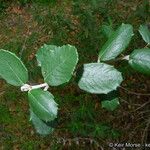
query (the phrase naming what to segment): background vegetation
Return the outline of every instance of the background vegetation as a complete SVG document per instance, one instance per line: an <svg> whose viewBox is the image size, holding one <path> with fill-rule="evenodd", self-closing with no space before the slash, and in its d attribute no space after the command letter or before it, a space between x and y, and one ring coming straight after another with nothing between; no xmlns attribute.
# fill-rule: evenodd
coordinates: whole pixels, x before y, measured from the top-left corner
<svg viewBox="0 0 150 150"><path fill-rule="evenodd" d="M27 104L26 93L21 93L19 89L6 84L2 79L0 82L0 149L19 149L23 150L30 149L87 149L100 149L100 146L108 150L108 143L113 142L124 142L137 143L148 142L148 136L150 120L149 104L150 100L149 96L144 93L150 92L150 82L149 78L132 70L125 62L118 62L116 67L123 73L126 80L122 83L122 87L117 92L113 92L109 95L93 95L79 90L74 81L67 85L63 85L55 88L51 87L50 89L54 95L57 95L56 100L59 105L59 116L56 122L56 129L54 133L46 137L42 137L37 134L29 121L28 102ZM78 69L84 63L93 62L97 59L97 55L101 47L107 39L103 33L102 26L109 25L115 29L122 23L129 23L133 25L135 30L135 34L128 48L125 53L131 52L134 48L141 48L146 45L140 36L137 30L140 24L149 24L150 19L149 4L147 0L71 0L17 0L19 1L0 0L0 47L4 49L9 50L17 54L23 61L29 69L30 73L30 83L38 83L42 82L41 77L40 70L37 66L35 56L36 51L45 43L59 45L70 44L75 46L78 50L80 58ZM103 109L100 102L104 99L112 97L116 94L120 96L120 107L113 112L109 112Z"/></svg>

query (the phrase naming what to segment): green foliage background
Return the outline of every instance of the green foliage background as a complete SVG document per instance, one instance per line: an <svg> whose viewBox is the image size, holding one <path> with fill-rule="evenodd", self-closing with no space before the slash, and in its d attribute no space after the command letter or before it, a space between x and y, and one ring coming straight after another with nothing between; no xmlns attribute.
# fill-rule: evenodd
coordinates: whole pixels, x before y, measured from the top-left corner
<svg viewBox="0 0 150 150"><path fill-rule="evenodd" d="M0 48L7 49L17 54L23 61L29 69L29 77L31 83L37 83L42 82L41 77L40 68L36 65L35 53L44 43L58 45L70 44L76 46L79 52L80 60L78 68L84 63L92 62L96 61L99 50L107 39L103 34L101 27L104 25L109 25L115 29L123 22L133 24L135 35L125 54L136 48L141 48L145 46L145 42L141 38L137 31L140 24L148 24L150 20L149 14L149 5L147 0L128 1L112 0L71 0L73 1L65 0L22 0L14 1L0 0ZM56 100L59 105L59 116L56 125L56 131L47 137L42 137L36 134L29 120L28 104L26 98L26 94L19 91L18 89L6 84L1 79L0 84L0 149L17 149L45 149L49 147L52 149L62 149L66 148L75 149L82 149L86 148L93 149L98 147L96 144L90 145L87 138L92 139L107 147L107 142L113 141L115 142L127 141L136 143L140 142L143 135L143 131L147 123L149 113L149 104L136 111L137 108L147 102L149 98L145 96L140 96L129 93L121 89L119 92L121 105L115 112L108 112L101 107L100 101L104 99L109 99L119 94L116 91L107 95L94 95L81 92L75 85L74 80L67 86L63 85L50 90L56 95ZM117 63L116 67L123 73L127 80L123 85L129 89L136 92L145 93L150 90L150 83L149 78L135 72L124 62L120 63ZM64 145L59 141L62 137L71 141L71 146L67 143ZM81 138L79 147L74 141L73 138Z"/></svg>

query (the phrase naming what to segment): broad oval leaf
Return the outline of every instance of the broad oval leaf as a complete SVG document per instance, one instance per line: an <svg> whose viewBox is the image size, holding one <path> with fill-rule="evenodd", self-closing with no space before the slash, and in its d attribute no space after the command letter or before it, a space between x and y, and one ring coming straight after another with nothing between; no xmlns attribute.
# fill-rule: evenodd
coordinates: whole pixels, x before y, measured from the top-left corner
<svg viewBox="0 0 150 150"><path fill-rule="evenodd" d="M67 82L71 79L73 72L78 61L78 55L77 51L75 47L70 45L65 45L61 47L59 47L52 45L44 45L44 46L40 48L36 56L37 56L37 59L41 66L42 70L42 72L45 82L52 86L56 86Z"/></svg>
<svg viewBox="0 0 150 150"><path fill-rule="evenodd" d="M92 63L88 64L85 64L84 67L83 74L78 84L80 88L88 92L98 94L106 94L111 91L115 90L121 83L123 79L122 80L122 76L120 72L116 70L113 66L108 65L104 63Z"/></svg>
<svg viewBox="0 0 150 150"><path fill-rule="evenodd" d="M117 98L110 100L105 100L101 102L102 106L102 108L104 108L109 111L114 111L118 106L119 104L120 106L119 99Z"/></svg>
<svg viewBox="0 0 150 150"><path fill-rule="evenodd" d="M143 39L146 43L150 44L150 32L147 26L145 25L140 25L139 29L139 33L140 33Z"/></svg>
<svg viewBox="0 0 150 150"><path fill-rule="evenodd" d="M135 68L135 70L145 74L150 75L150 49L148 48L145 48L141 49L137 49L132 52L129 57L129 63L134 70Z"/></svg>
<svg viewBox="0 0 150 150"><path fill-rule="evenodd" d="M30 119L32 122L36 130L36 132L42 135L47 135L53 132L54 128L51 127L47 125L39 118L37 116L30 108Z"/></svg>
<svg viewBox="0 0 150 150"><path fill-rule="evenodd" d="M25 84L28 80L28 72L26 68L20 59L14 54L8 51L1 49L0 50L0 76L8 82L6 83L8 83L15 86L21 86Z"/></svg>
<svg viewBox="0 0 150 150"><path fill-rule="evenodd" d="M106 42L102 48L99 53L99 61L106 61L111 60L115 58L125 50L131 40L131 38L133 35L133 27L131 25L127 24L122 24L110 37L107 42Z"/></svg>
<svg viewBox="0 0 150 150"><path fill-rule="evenodd" d="M36 90L32 90L28 92L29 102L30 107L37 116L38 117L42 120L47 121L45 122L54 120L57 116L57 111L58 109L57 104L54 100L54 98L52 94L47 91L43 91L42 89L34 89Z"/></svg>

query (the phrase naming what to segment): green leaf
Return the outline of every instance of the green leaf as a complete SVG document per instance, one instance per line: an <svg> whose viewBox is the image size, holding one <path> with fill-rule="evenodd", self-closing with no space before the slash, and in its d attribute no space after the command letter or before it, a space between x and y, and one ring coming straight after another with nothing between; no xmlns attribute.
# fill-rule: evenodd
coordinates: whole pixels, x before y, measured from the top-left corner
<svg viewBox="0 0 150 150"><path fill-rule="evenodd" d="M131 25L127 24L122 24L111 36L108 40L104 45L100 51L99 54L99 60L102 61L106 61L111 60L115 58L125 50L128 45L130 41L132 36L133 36L133 27Z"/></svg>
<svg viewBox="0 0 150 150"><path fill-rule="evenodd" d="M101 29L103 34L108 38L112 37L111 36L114 32L113 28L109 25L102 25Z"/></svg>
<svg viewBox="0 0 150 150"><path fill-rule="evenodd" d="M139 29L139 33L140 33L143 39L146 43L150 44L150 32L147 26L145 25L140 25Z"/></svg>
<svg viewBox="0 0 150 150"><path fill-rule="evenodd" d="M102 108L104 108L109 111L114 111L118 106L119 104L120 106L119 100L120 99L116 98L112 100L105 100L101 102L102 106Z"/></svg>
<svg viewBox="0 0 150 150"><path fill-rule="evenodd" d="M57 108L58 110L57 104L54 100L54 98L52 94L47 91L43 91L42 89L34 89L36 90L32 90L28 92L29 102L30 107L37 116L41 119L47 122L47 121L51 121L55 119L57 116Z"/></svg>
<svg viewBox="0 0 150 150"><path fill-rule="evenodd" d="M54 129L53 128L46 125L42 120L38 118L36 114L30 109L30 119L32 122L36 130L36 132L42 135L46 135L52 133Z"/></svg>
<svg viewBox="0 0 150 150"><path fill-rule="evenodd" d="M25 84L28 80L28 72L26 68L20 59L14 54L8 51L1 49L0 50L0 76L8 82L6 83L8 83L15 86L21 86Z"/></svg>
<svg viewBox="0 0 150 150"><path fill-rule="evenodd" d="M66 45L61 47L59 47L52 45L44 45L44 46L40 48L37 54L37 59L38 61L41 65L42 69L42 73L44 77L45 82L52 86L56 86L67 82L71 79L73 72L78 61L78 54L76 48L70 45Z"/></svg>
<svg viewBox="0 0 150 150"><path fill-rule="evenodd" d="M135 70L145 74L150 75L150 49L148 48L145 48L141 49L137 49L132 52L129 57L129 63L134 70L135 68Z"/></svg>
<svg viewBox="0 0 150 150"><path fill-rule="evenodd" d="M104 63L92 63L88 64L85 64L84 67L83 74L78 84L80 88L88 92L98 94L102 94L102 93L106 94L111 91L115 90L121 83L123 79L122 80L122 76L120 72L116 70L113 66L108 65Z"/></svg>

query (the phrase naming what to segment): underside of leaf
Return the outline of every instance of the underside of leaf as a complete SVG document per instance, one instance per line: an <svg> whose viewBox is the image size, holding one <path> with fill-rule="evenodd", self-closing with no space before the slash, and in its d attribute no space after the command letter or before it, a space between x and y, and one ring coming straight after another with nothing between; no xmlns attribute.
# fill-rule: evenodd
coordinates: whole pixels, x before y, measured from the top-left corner
<svg viewBox="0 0 150 150"><path fill-rule="evenodd" d="M42 135L47 135L53 132L54 129L51 127L47 125L39 118L37 116L30 108L30 119L32 122L36 130L36 132Z"/></svg>

